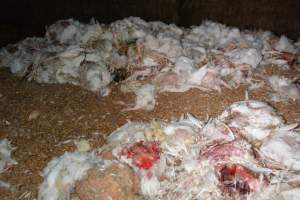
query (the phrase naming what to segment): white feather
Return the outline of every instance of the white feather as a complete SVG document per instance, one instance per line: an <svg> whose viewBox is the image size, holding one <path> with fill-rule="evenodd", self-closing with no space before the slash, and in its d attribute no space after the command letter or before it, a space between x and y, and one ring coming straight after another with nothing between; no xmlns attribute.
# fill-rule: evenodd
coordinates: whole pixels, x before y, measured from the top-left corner
<svg viewBox="0 0 300 200"><path fill-rule="evenodd" d="M284 101L289 99L289 98L293 100L300 99L300 90L292 80L283 76L277 76L275 75L270 77L269 76L268 80L271 87L276 93L272 97L273 100L278 101Z"/></svg>
<svg viewBox="0 0 300 200"><path fill-rule="evenodd" d="M66 152L65 154L57 158L52 159L48 164L46 168L43 170L43 174L44 180L40 187L39 192L38 199L43 200L58 200L69 199L69 195L75 184L79 180L84 176L88 169L90 169L96 163L96 158L94 153L89 153L83 152L85 153L78 152L70 153Z"/></svg>
<svg viewBox="0 0 300 200"><path fill-rule="evenodd" d="M18 163L13 159L11 157L12 150L14 149L11 145L9 141L7 139L3 139L1 140L0 141L0 173L2 173L8 166L13 165Z"/></svg>

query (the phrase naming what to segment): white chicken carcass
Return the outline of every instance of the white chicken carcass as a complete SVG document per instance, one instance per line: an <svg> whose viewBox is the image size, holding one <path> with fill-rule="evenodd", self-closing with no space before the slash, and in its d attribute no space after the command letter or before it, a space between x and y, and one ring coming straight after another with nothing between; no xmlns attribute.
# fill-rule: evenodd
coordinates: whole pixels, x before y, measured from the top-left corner
<svg viewBox="0 0 300 200"><path fill-rule="evenodd" d="M280 130L280 129L270 137L265 139L260 148L260 153L263 159L267 165L271 168L287 169L288 170L300 171L300 135L298 132L294 132L290 130Z"/></svg>
<svg viewBox="0 0 300 200"><path fill-rule="evenodd" d="M76 181L80 180L85 174L89 169L93 167L97 160L94 153L86 152L76 152L70 153L66 152L65 154L57 158L52 159L44 170L43 173L44 180L40 187L39 191L38 200L56 200L69 199L70 193L75 185Z"/></svg>
<svg viewBox="0 0 300 200"><path fill-rule="evenodd" d="M135 104L135 106L131 108L127 108L123 110L125 111L134 110L140 109L143 109L149 111L154 109L156 101L155 102L156 90L154 86L150 84L146 84L134 90L134 91L136 95Z"/></svg>
<svg viewBox="0 0 300 200"><path fill-rule="evenodd" d="M276 93L272 94L271 95L271 100L276 101L285 101L289 99L295 100L300 99L300 88L294 83L292 79L287 78L283 76L277 76L275 75L268 78L268 81L271 87L274 91Z"/></svg>
<svg viewBox="0 0 300 200"><path fill-rule="evenodd" d="M251 66L252 68L256 68L258 66L262 59L262 56L260 51L256 49L252 48L246 48L242 49L236 49L232 51L225 54L227 56L228 56L230 61L236 65L247 64Z"/></svg>
<svg viewBox="0 0 300 200"><path fill-rule="evenodd" d="M283 125L283 121L282 119L271 106L263 102L252 100L248 100L246 101L236 102L229 106L218 118L221 121L228 125L228 126L233 128L250 141L255 143L261 141L265 138L272 134L275 129Z"/></svg>
<svg viewBox="0 0 300 200"><path fill-rule="evenodd" d="M99 62L95 63L86 61L88 62L86 62L81 63L82 74L81 72L81 84L86 88L92 91L98 92L101 96L106 96L110 93L110 89L108 87L112 80L111 74L109 72L106 66L103 62Z"/></svg>
<svg viewBox="0 0 300 200"><path fill-rule="evenodd" d="M283 52L296 53L297 51L297 50L293 44L291 42L286 36L282 35L277 43L274 44L274 48L278 51Z"/></svg>

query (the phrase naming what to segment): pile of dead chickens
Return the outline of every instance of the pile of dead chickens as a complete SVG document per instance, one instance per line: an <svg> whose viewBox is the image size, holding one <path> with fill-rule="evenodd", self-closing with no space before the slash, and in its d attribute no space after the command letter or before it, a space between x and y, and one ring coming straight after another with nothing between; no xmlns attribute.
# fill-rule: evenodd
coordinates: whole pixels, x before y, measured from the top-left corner
<svg viewBox="0 0 300 200"><path fill-rule="evenodd" d="M122 91L126 92L130 91L136 94L136 104L128 109L137 109L152 110L155 105L155 97L162 92L183 92L193 88L204 90L216 90L221 92L222 87L234 89L241 84L248 84L250 90L256 89L264 84L270 84L275 94L272 99L277 101L300 98L300 92L294 80L283 77L277 77L258 79L253 77L256 71L260 66L272 64L281 67L299 69L299 57L300 42L294 42L283 36L279 37L267 31L242 31L236 28L213 22L205 21L199 26L188 28L180 28L173 24L168 25L161 22L147 22L139 18L132 17L116 21L108 25L100 24L93 19L88 25L72 19L58 21L47 28L44 38L29 38L1 49L0 54L0 67L8 67L11 72L29 80L34 80L40 83L69 83L81 86L104 96L109 94L111 84L115 82L122 82Z"/></svg>
<svg viewBox="0 0 300 200"><path fill-rule="evenodd" d="M234 103L216 118L203 122L188 114L177 121L168 122L156 121L149 123L129 122L115 131L108 137L107 144L97 150L82 152L68 152L61 156L50 161L43 173L44 181L40 188L39 199L51 200L68 198L72 195L77 195L81 199L123 199L124 195L130 199L181 199L274 199L295 200L300 198L300 133L293 130L298 124L287 125L271 106L263 102L249 100ZM112 192L118 192L121 197ZM112 187L113 191L108 190Z"/></svg>

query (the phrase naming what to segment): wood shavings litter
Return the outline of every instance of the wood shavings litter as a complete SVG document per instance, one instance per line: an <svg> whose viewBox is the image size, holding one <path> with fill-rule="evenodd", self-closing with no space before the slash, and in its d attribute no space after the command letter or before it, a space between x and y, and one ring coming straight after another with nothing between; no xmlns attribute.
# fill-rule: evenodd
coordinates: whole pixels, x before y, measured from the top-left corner
<svg viewBox="0 0 300 200"><path fill-rule="evenodd" d="M33 111L29 114L28 119L30 121L37 119L40 115L41 114L40 111L36 110Z"/></svg>

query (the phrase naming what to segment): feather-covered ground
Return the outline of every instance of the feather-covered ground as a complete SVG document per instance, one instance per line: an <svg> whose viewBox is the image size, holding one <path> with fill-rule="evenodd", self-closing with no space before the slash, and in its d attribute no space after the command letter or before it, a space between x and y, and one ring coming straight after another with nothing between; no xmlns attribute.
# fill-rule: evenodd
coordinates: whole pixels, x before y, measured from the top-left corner
<svg viewBox="0 0 300 200"><path fill-rule="evenodd" d="M166 120L177 119L184 113L188 112L203 120L218 115L231 103L245 99L245 91L246 87L242 85L235 90L223 89L221 93L215 92L205 92L195 89L182 93L164 93L158 95L155 108L151 111L138 110L132 111L121 111L134 101L136 95L121 92L118 85L113 86L111 94L106 97L101 97L92 92L83 89L77 86L49 84L43 85L29 82L13 76L5 70L0 70L0 139L7 138L15 149L12 154L12 158L16 160L18 164L12 166L6 171L0 174L0 180L10 184L10 189L0 188L0 199L33 199L37 197L38 188L42 181L41 172L53 157L62 155L66 151L73 151L76 147L74 142L83 139L88 140L93 148L102 146L105 142L105 137L110 133L128 121L150 121L154 119L161 119ZM268 90L266 86L249 93L249 98L268 102L284 117L287 123L300 123L300 101L276 102L269 101ZM284 75L288 77L299 78L299 73L291 70L280 70L276 67L268 67L264 69L260 69L262 74L275 75Z"/></svg>

